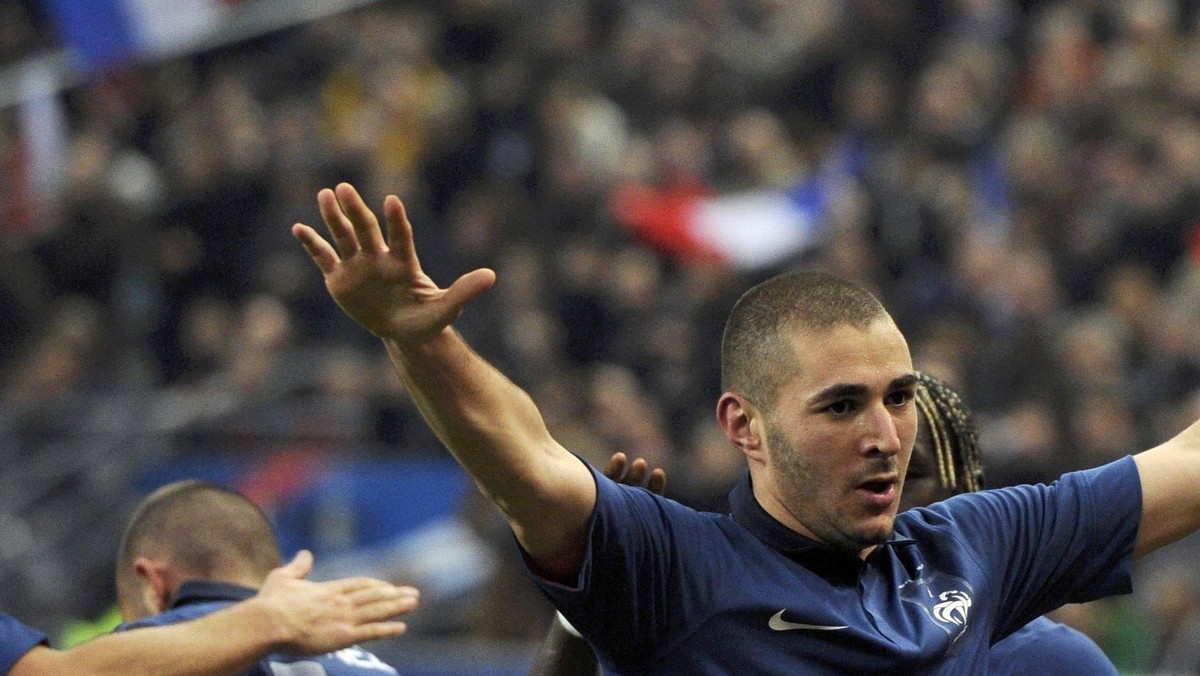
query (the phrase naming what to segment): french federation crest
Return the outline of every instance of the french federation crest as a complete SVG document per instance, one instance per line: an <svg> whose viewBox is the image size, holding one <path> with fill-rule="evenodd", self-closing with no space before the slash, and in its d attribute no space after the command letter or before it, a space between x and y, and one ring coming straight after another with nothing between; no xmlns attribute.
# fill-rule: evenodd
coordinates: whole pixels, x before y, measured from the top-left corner
<svg viewBox="0 0 1200 676"><path fill-rule="evenodd" d="M945 624L952 624L962 627L966 627L972 599L966 592L956 589L942 592L936 596L942 600L934 606L932 613L935 619Z"/></svg>
<svg viewBox="0 0 1200 676"><path fill-rule="evenodd" d="M902 584L899 588L901 600L919 606L936 625L952 637L951 643L956 642L966 631L970 624L974 590L966 580L950 575L934 572L925 572L922 567L918 569L918 577Z"/></svg>

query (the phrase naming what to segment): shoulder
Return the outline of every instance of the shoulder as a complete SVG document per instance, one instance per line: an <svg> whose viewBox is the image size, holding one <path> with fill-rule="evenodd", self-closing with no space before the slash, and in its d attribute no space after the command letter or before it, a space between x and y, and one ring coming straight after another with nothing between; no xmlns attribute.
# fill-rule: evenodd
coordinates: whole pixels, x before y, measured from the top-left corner
<svg viewBox="0 0 1200 676"><path fill-rule="evenodd" d="M1140 486L1137 467L1131 456L1122 459L1096 468L1068 473L1050 483L1011 486L957 495L926 507L914 508L897 516L897 525L917 529L936 527L942 528L967 525L979 518L986 518L988 528L994 528L1002 523L1020 521L1033 510L1052 508L1056 510L1108 510L1112 504L1128 502L1140 504ZM1008 517L998 524L994 519Z"/></svg>

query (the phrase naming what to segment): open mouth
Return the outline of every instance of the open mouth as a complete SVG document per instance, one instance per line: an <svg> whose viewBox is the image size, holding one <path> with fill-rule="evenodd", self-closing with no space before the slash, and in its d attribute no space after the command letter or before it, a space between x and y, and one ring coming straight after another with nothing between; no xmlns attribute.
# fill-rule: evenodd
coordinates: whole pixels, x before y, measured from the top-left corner
<svg viewBox="0 0 1200 676"><path fill-rule="evenodd" d="M894 485L894 481L880 479L866 482L860 485L859 487L869 492L874 493L881 494L886 492Z"/></svg>
<svg viewBox="0 0 1200 676"><path fill-rule="evenodd" d="M888 507L897 497L898 482L891 478L879 478L865 481L856 487L856 491L871 505L877 507Z"/></svg>

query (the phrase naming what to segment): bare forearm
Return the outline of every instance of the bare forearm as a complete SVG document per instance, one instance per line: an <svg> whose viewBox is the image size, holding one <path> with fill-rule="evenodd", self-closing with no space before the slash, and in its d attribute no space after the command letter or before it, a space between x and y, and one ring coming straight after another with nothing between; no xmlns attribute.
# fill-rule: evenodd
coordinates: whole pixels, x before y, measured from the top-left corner
<svg viewBox="0 0 1200 676"><path fill-rule="evenodd" d="M453 329L447 328L437 338L415 347L402 347L394 341L384 341L400 376L428 423L462 466L473 476L483 493L503 511L520 542L537 563L546 565L545 574L568 573L581 552L585 526L595 501L595 484L586 467L552 438L537 407L528 394L474 352ZM546 519L547 512L556 518Z"/></svg>
<svg viewBox="0 0 1200 676"><path fill-rule="evenodd" d="M483 484L490 498L505 502L510 494L526 492L527 473L536 471L546 460L559 460L565 452L551 437L535 404L525 392L473 351L456 332L448 328L438 338L416 347L401 348L396 342L385 340L391 358L403 383L430 426L459 462Z"/></svg>
<svg viewBox="0 0 1200 676"><path fill-rule="evenodd" d="M1135 456L1143 491L1143 512L1134 555L1140 557L1200 530L1200 423L1195 423L1185 431L1165 443Z"/></svg>
<svg viewBox="0 0 1200 676"><path fill-rule="evenodd" d="M125 676L134 675L154 676L158 675L199 676L240 673L248 669L282 643L267 613L255 602L245 602L218 613L189 622L174 625L133 630L103 636L64 652L45 651L43 669L31 670L28 674L61 673Z"/></svg>

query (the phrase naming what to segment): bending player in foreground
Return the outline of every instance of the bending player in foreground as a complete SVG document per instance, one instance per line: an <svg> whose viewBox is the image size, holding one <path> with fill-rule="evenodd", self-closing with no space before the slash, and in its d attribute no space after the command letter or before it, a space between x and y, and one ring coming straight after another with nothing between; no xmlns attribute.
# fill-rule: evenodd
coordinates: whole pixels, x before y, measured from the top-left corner
<svg viewBox="0 0 1200 676"><path fill-rule="evenodd" d="M235 491L200 481L179 481L161 487L144 499L132 517L121 542L116 569L116 589L124 622L118 631L173 624L202 617L252 597L281 559L278 541L268 518L253 502ZM396 670L356 645L328 653L308 656L272 654L265 657L245 674L265 676L306 673L339 676L396 675ZM401 590L416 602L417 590L403 586Z"/></svg>
<svg viewBox="0 0 1200 676"><path fill-rule="evenodd" d="M304 579L312 567L312 554L302 550L291 562L270 572L257 595L200 619L166 627L156 627L102 636L64 652L47 647L45 635L24 625L9 616L0 614L0 674L15 676L60 676L64 674L106 676L219 676L242 672L273 652L320 654L362 642L401 635L406 625L389 619L412 610L416 603L411 591L385 582L360 578L315 583Z"/></svg>
<svg viewBox="0 0 1200 676"><path fill-rule="evenodd" d="M382 339L400 377L433 430L508 520L539 588L597 650L606 671L648 673L979 673L987 669L989 646L1057 606L1130 591L1132 560L1200 529L1200 423L1152 449L1093 470L1067 474L1051 486L1024 486L972 493L896 515L917 427L915 374L906 340L882 304L865 289L829 275L811 272L781 274L748 290L729 314L722 342L722 383L716 417L730 442L745 458L750 471L731 494L729 516L699 513L644 490L617 485L555 441L530 397L470 349L451 325L468 303L495 284L492 270L474 270L442 290L422 272L402 203L393 195L385 200L386 233L352 186L344 183L317 196L333 245L302 223L292 229L322 272L330 294L351 317Z"/></svg>
<svg viewBox="0 0 1200 676"><path fill-rule="evenodd" d="M918 373L919 382L915 400L918 412L918 430L906 476L899 511L928 505L960 494L983 490L985 483L974 420L959 393L942 381L926 373ZM1036 673L1050 673L1062 676L1117 676L1118 672L1104 653L1089 637L1074 629L1042 617L1036 619L993 646L988 657L988 673L1022 675ZM531 668L529 676L594 676L599 673L599 663L592 648L559 613L552 624ZM611 463L604 473L609 478L627 485L641 486L647 473L643 460L641 468L624 476L622 468ZM647 487L653 492L663 494L665 476Z"/></svg>

